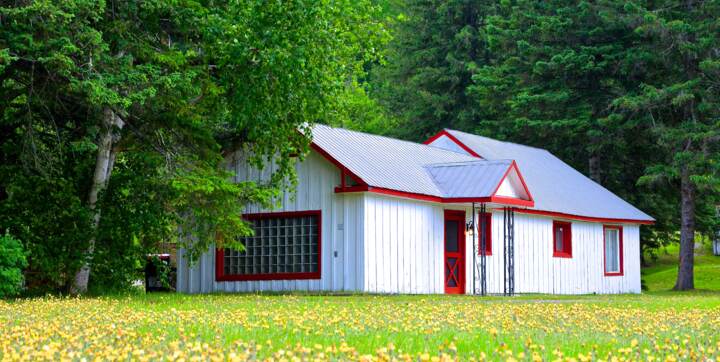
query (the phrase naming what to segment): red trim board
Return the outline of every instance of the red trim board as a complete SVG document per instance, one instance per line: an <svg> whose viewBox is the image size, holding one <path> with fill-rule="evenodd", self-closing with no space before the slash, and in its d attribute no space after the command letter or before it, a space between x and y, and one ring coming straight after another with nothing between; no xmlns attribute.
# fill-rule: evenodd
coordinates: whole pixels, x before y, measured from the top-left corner
<svg viewBox="0 0 720 362"><path fill-rule="evenodd" d="M520 209L514 208L515 212L553 217L582 221L605 223L614 223L623 224L621 223L650 225L654 224L654 221L633 219L611 218L594 217L571 214L550 211L531 209Z"/></svg>
<svg viewBox="0 0 720 362"><path fill-rule="evenodd" d="M443 136L447 137L455 143L470 155L482 159L482 157L470 148L461 142L454 136L445 130L442 130L424 142L422 144L428 145Z"/></svg>
<svg viewBox="0 0 720 362"><path fill-rule="evenodd" d="M370 186L361 178L347 168L316 144L312 142L311 147L322 155L341 170L351 176L360 185L334 188L336 193L355 192L371 192L426 201L442 203L485 202L490 202L512 206L523 207L534 207L534 201L530 192L522 175L517 168L519 177L531 200L525 200L496 196L488 198L443 198L435 196L401 191L384 188ZM654 221L648 220L591 217L543 210L519 209L514 210L523 213L565 218L582 221L608 223L627 223L649 225L654 224ZM436 138L445 133L452 136L445 131L441 131ZM432 138L424 143L426 144L432 141ZM516 168L516 163L512 161Z"/></svg>
<svg viewBox="0 0 720 362"><path fill-rule="evenodd" d="M534 201L518 199L500 196L482 197L444 198L436 196L422 194L395 190L365 185L359 186L352 186L344 188L336 187L335 190L336 193L361 192L368 192L408 198L418 200L441 203L456 203L477 202L494 203L515 206L530 207L534 207Z"/></svg>
<svg viewBox="0 0 720 362"><path fill-rule="evenodd" d="M513 168L517 174L522 186L530 201L534 202L532 195L529 190L515 160L513 160L511 164L508 168L498 184L494 190L493 195L494 197L502 184L509 174Z"/></svg>
<svg viewBox="0 0 720 362"><path fill-rule="evenodd" d="M477 225L476 229L479 230L482 223L481 218L485 218L485 230L486 238L485 256L492 256L492 212L486 212L484 213L478 213ZM479 232L477 236L478 248L478 255L482 255L482 249L480 248L481 240L481 235Z"/></svg>
<svg viewBox="0 0 720 362"><path fill-rule="evenodd" d="M359 184L364 185L368 184L362 179L345 166L333 157L327 152L315 143L313 141L310 146L311 148L319 153L343 172L350 176L353 180Z"/></svg>

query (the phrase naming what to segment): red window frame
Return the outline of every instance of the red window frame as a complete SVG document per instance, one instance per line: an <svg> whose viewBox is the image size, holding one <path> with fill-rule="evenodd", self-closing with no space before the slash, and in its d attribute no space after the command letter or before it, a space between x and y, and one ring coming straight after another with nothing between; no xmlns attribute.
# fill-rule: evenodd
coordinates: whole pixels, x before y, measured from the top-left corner
<svg viewBox="0 0 720 362"><path fill-rule="evenodd" d="M480 226L482 225L482 220L481 218L485 217L486 246L485 249L485 256L492 256L492 226L491 228L492 213L487 212L485 213L478 213L477 229L480 230ZM477 236L478 250L478 255L482 255L480 247L482 242L480 232Z"/></svg>
<svg viewBox="0 0 720 362"><path fill-rule="evenodd" d="M568 258L572 258L572 226L571 222L553 220L553 225L552 233L553 247L553 257ZM557 229L562 227L563 231L562 250L558 250L556 246L558 244L556 239L557 235Z"/></svg>
<svg viewBox="0 0 720 362"><path fill-rule="evenodd" d="M623 253L624 255L623 236L623 227L618 225L603 225L603 270L605 276L624 276L624 260ZM618 230L619 247L619 272L607 272L606 247L606 230L610 229Z"/></svg>
<svg viewBox="0 0 720 362"><path fill-rule="evenodd" d="M247 220L253 220L276 217L298 217L312 215L317 217L318 227L318 238L317 242L318 248L318 266L317 271L313 272L271 273L265 274L225 274L224 269L224 250L220 248L216 248L216 281L247 281L270 280L296 280L321 279L322 261L322 216L320 210L309 210L307 211L279 212L244 214L243 218Z"/></svg>

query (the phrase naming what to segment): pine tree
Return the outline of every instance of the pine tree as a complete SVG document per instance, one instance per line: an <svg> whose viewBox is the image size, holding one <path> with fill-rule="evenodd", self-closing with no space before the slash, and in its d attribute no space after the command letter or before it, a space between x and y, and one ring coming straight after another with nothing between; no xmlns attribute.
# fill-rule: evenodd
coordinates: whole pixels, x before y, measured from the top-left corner
<svg viewBox="0 0 720 362"><path fill-rule="evenodd" d="M487 63L489 55L484 34L484 19L493 12L494 2L462 0L438 1L422 1L412 0L407 2L403 15L404 21L399 21L395 27L395 37L388 52L386 67L376 67L372 81L371 95L375 98L399 119L400 125L393 133L397 136L418 141L426 139L430 135L445 127L464 129L471 127L482 112L473 100L466 95L466 89L472 82L473 70Z"/></svg>
<svg viewBox="0 0 720 362"><path fill-rule="evenodd" d="M720 1L658 1L647 7L636 5L627 5L628 13L626 19L635 26L634 32L642 38L635 51L653 55L646 60L642 87L638 91L618 99L614 104L630 118L641 119L651 126L663 151L664 159L647 167L647 174L640 180L647 183L668 181L679 186L680 251L678 276L674 289L679 290L694 289L694 264L695 232L699 226L709 233L707 215L711 213L720 191L720 24L717 20L720 16Z"/></svg>

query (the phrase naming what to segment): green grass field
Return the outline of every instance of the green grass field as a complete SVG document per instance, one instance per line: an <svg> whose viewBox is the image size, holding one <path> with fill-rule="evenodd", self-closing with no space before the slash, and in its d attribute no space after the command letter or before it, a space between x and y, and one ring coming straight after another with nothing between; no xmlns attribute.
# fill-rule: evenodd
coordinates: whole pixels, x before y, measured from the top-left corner
<svg viewBox="0 0 720 362"><path fill-rule="evenodd" d="M0 360L240 360L257 359L290 360L450 360L456 359L523 360L718 360L720 345L720 315L719 258L704 254L699 256L696 270L697 286L705 290L681 293L668 291L673 285L676 271L676 250L671 248L642 273L650 292L639 295L602 296L547 296L529 295L513 297L326 295L218 295L140 294L95 298L41 298L0 301Z"/></svg>
<svg viewBox="0 0 720 362"><path fill-rule="evenodd" d="M672 245L660 250L657 261L653 262L649 267L643 268L642 273L644 281L648 291L664 291L672 289L677 278L678 252L678 245ZM698 249L695 256L695 288L701 290L709 290L720 291L720 256L713 256L710 245L705 245Z"/></svg>
<svg viewBox="0 0 720 362"><path fill-rule="evenodd" d="M707 292L679 293L664 292L641 295L564 297L548 296L526 296L509 298L461 296L410 296L206 295L192 296L168 294L135 295L109 298L66 299L46 298L0 302L0 360L107 359L193 359L243 360L254 358L340 360L439 359L548 360L571 358L586 360L616 357L621 360L646 359L649 355L663 360L676 356L682 359L703 356L717 360L720 340L720 294Z"/></svg>

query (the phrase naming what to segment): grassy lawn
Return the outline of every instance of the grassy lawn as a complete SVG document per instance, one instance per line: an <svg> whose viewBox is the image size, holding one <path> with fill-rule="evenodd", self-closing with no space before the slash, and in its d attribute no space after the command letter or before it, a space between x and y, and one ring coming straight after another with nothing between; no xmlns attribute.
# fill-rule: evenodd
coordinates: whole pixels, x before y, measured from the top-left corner
<svg viewBox="0 0 720 362"><path fill-rule="evenodd" d="M717 360L720 335L720 294L711 292L675 293L664 292L641 295L564 297L550 296L528 296L508 298L481 298L469 296L400 296L214 295L192 296L168 294L135 295L107 298L69 299L45 298L0 302L0 360L12 360L24 356L27 360L94 359L188 359L192 357L228 359L268 358L373 359L396 357L415 360L436 357L545 360L573 357L579 360L605 359L611 356L629 360L645 359L650 355L664 359L675 357L682 359L704 356Z"/></svg>
<svg viewBox="0 0 720 362"><path fill-rule="evenodd" d="M696 285L701 291L685 293L668 292L676 277L677 249L671 247L661 254L656 263L643 270L643 278L650 291L641 295L601 296L519 296L510 298L458 296L286 295L210 295L142 294L96 298L43 298L0 301L0 360L109 360L245 360L249 359L302 360L429 360L438 359L553 360L719 360L720 354L720 291L720 272L720 258L702 250L696 258Z"/></svg>
<svg viewBox="0 0 720 362"><path fill-rule="evenodd" d="M678 245L672 245L661 250L656 261L651 266L644 268L642 272L644 281L649 291L664 291L669 290L673 287L677 277L678 253ZM710 245L705 245L697 250L695 257L695 288L703 290L720 290L720 256L714 256Z"/></svg>

